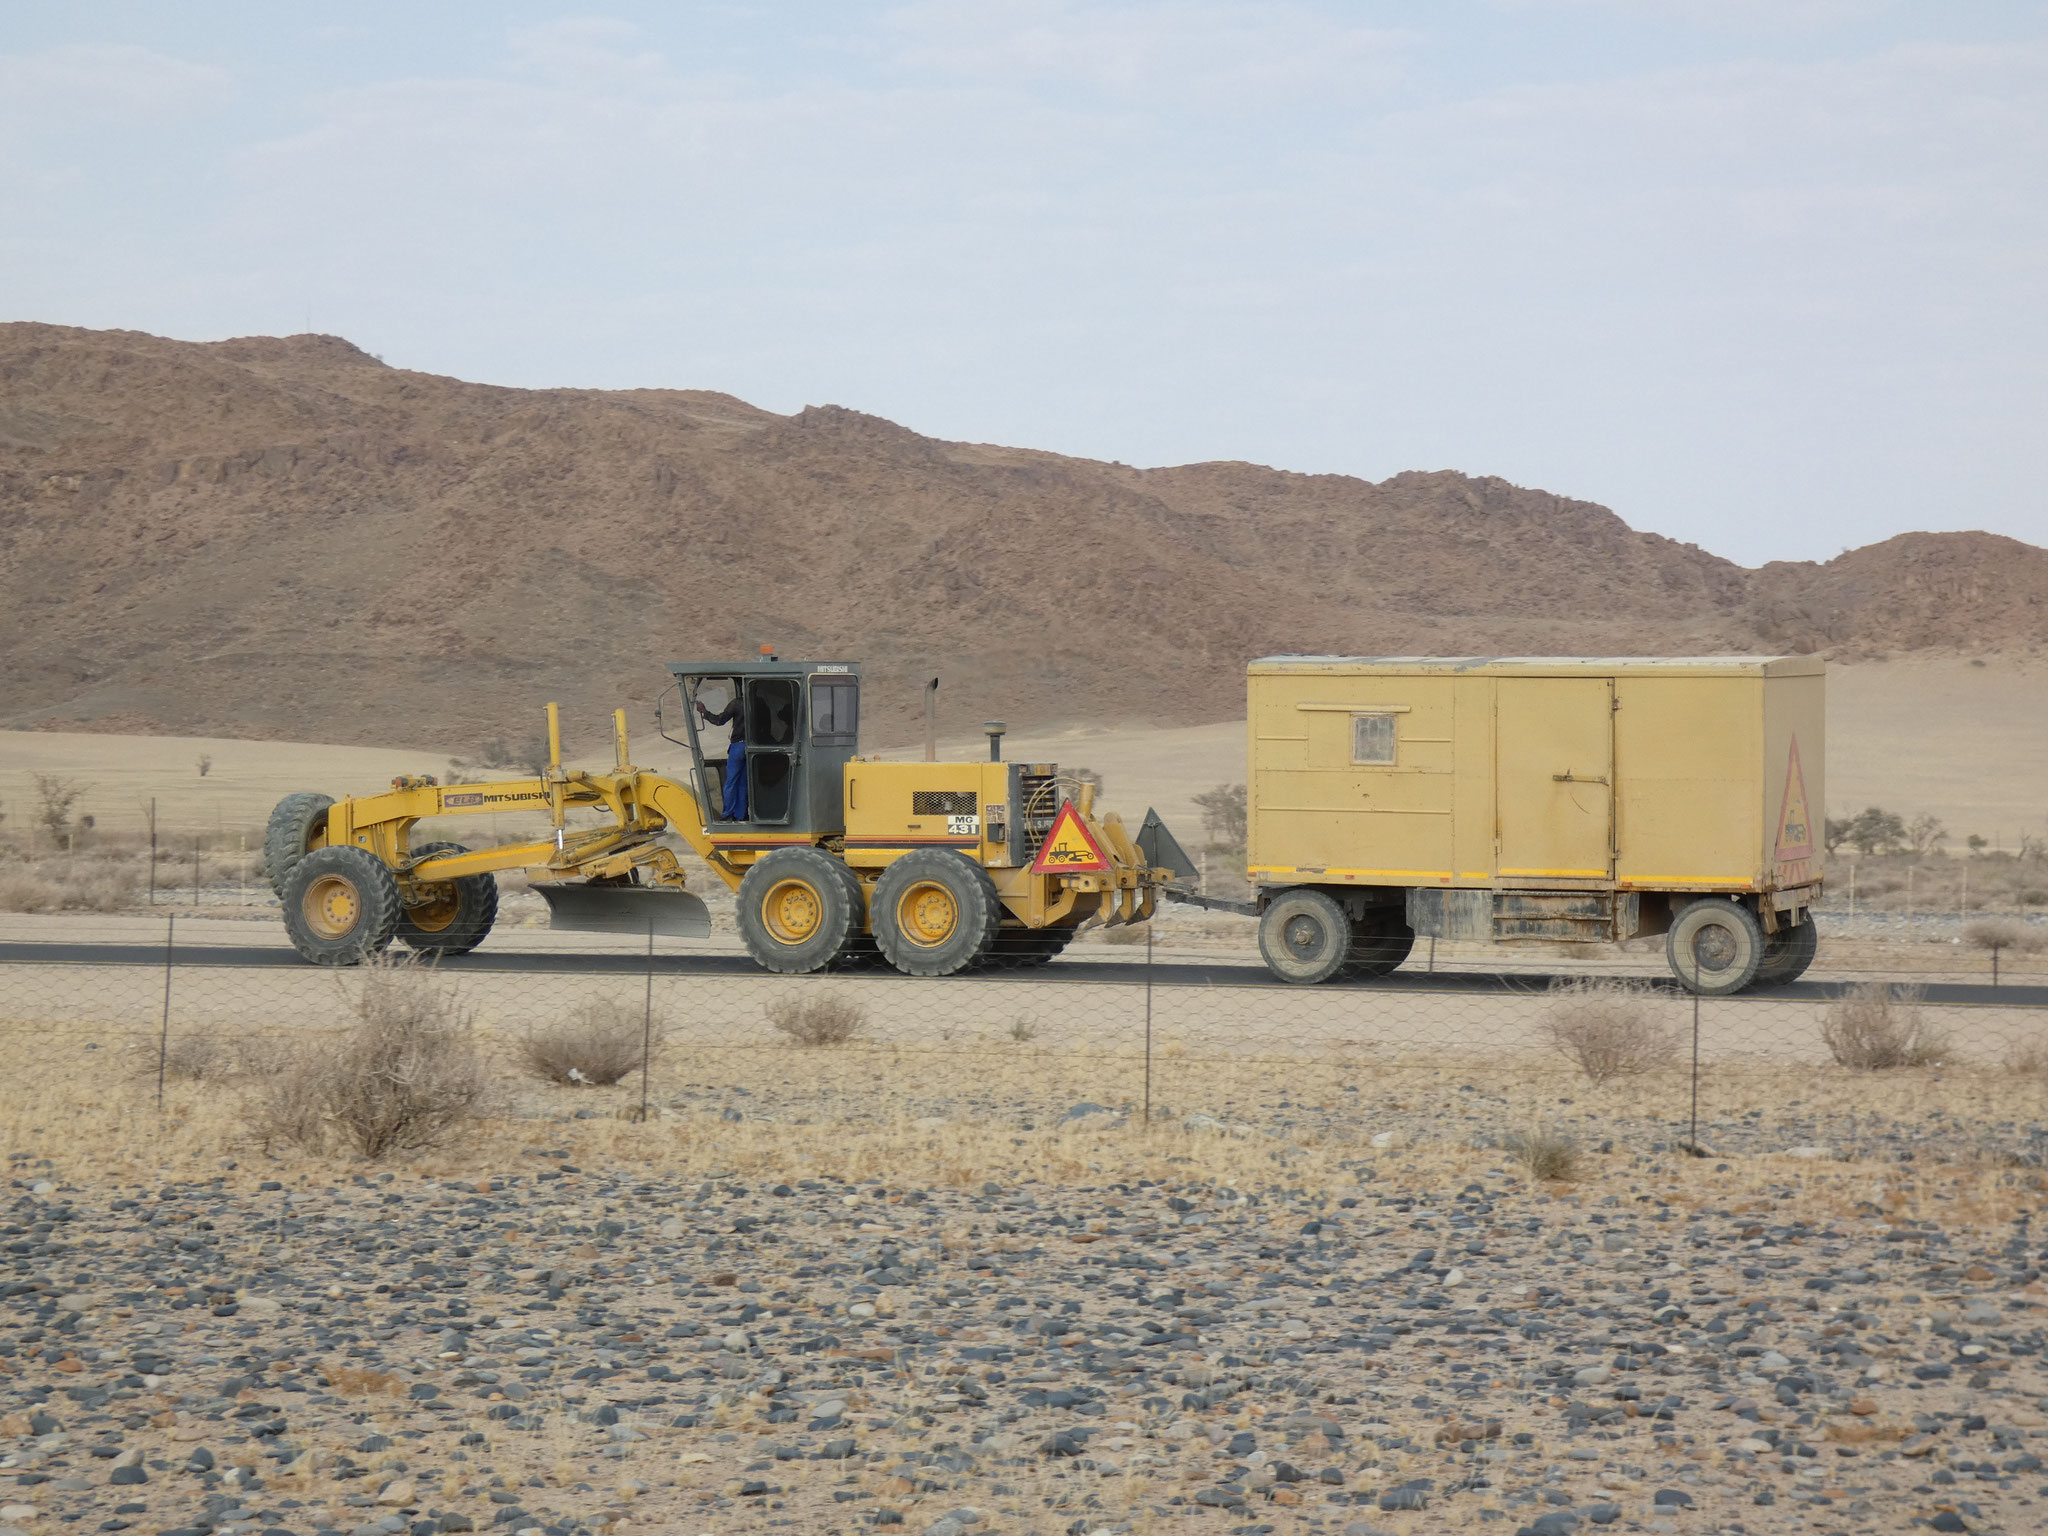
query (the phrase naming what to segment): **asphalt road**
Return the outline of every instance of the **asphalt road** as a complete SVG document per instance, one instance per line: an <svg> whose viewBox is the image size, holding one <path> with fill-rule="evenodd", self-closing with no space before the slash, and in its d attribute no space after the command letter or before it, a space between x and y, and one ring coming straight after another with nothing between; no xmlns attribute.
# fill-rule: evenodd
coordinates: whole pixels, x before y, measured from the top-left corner
<svg viewBox="0 0 2048 1536"><path fill-rule="evenodd" d="M760 970L743 954L656 954L610 953L520 952L499 950L446 959L440 963L451 973L642 974L652 965L657 974L714 977L758 975ZM1322 991L1351 989L1436 995L1541 994L1566 973L1403 970L1379 980L1325 983ZM162 945L86 943L0 942L0 965L163 967ZM1148 969L1142 961L1064 961L1035 969L972 973L952 980L1011 986L1040 986L1050 984L1141 985ZM1193 988L1281 988L1285 986L1259 965L1174 961L1150 966L1154 986ZM279 946L180 946L173 953L174 966L296 970L306 965L293 950ZM1960 1006L2048 1007L2048 985L1929 984L1922 987L1926 1002ZM1819 1002L1838 996L1853 983L1846 981L1805 981L1742 995L1759 1000ZM887 968L839 975L838 980L906 979ZM1664 977L1654 984L1676 993L1678 984Z"/></svg>

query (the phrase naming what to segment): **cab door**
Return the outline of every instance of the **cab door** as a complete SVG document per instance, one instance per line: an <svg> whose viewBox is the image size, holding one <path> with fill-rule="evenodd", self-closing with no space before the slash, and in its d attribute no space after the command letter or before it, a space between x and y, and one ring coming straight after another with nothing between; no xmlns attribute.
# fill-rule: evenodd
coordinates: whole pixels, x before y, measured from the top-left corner
<svg viewBox="0 0 2048 1536"><path fill-rule="evenodd" d="M797 802L796 789L800 770L801 682L797 677L758 677L746 683L748 821L761 824L787 825Z"/></svg>
<svg viewBox="0 0 2048 1536"><path fill-rule="evenodd" d="M1496 682L1496 796L1497 874L1512 880L1604 880L1612 877L1614 838L1613 746L1614 680L1607 678L1503 678Z"/></svg>

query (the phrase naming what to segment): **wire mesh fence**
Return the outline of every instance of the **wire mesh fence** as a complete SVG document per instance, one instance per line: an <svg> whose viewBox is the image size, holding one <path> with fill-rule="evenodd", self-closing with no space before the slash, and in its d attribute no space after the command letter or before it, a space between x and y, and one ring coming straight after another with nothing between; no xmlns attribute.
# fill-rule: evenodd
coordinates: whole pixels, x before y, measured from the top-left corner
<svg viewBox="0 0 2048 1536"><path fill-rule="evenodd" d="M604 1114L766 1116L791 1123L974 1114L1017 1126L1167 1122L1220 1135L1271 1134L1274 1125L1341 1123L1347 1104L1422 1068L1435 1073L1431 1111L1485 1097L1458 1075L1505 1074L1668 1126L1674 1146L1785 1134L1783 1117L1728 1121L1735 1104L1795 1103L1814 1073L1869 1074L1872 1082L1979 1074L2022 1092L2010 1144L2032 1157L2031 1084L2048 1084L2048 986L1843 972L1768 993L1699 999L1652 974L1653 958L1632 957L1560 977L1536 962L1505 970L1499 955L1432 955L1426 946L1388 978L1303 988L1281 985L1244 957L1143 943L1092 946L1084 956L1041 968L914 980L884 968L808 976L768 975L730 947L539 935L415 970L502 1081L590 1090L580 1105ZM14 1096L89 1059L114 1091L161 1099L166 1086L260 1082L294 1051L345 1032L361 1020L366 972L304 965L268 926L187 918L15 921L0 940L0 1036Z"/></svg>

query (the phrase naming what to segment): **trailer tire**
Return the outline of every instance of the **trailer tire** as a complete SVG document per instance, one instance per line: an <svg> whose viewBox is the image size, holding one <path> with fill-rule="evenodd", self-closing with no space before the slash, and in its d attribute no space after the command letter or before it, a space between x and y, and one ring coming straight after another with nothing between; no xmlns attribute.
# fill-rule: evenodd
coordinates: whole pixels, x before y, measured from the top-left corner
<svg viewBox="0 0 2048 1536"><path fill-rule="evenodd" d="M295 861L286 879L281 903L284 925L296 951L313 964L336 966L359 964L388 947L395 933L402 907L397 878L378 856L366 849L346 845L312 849Z"/></svg>
<svg viewBox="0 0 2048 1536"><path fill-rule="evenodd" d="M334 803L332 797L313 792L298 792L286 796L274 807L266 827L264 842L265 873L275 896L282 900L287 879L292 869L309 850L315 837L325 833L328 809Z"/></svg>
<svg viewBox="0 0 2048 1536"><path fill-rule="evenodd" d="M1776 934L1767 936L1764 953L1753 986L1776 986L1789 984L1804 974L1817 954L1818 941L1817 926L1809 913L1803 921L1794 927L1781 927Z"/></svg>
<svg viewBox="0 0 2048 1536"><path fill-rule="evenodd" d="M1667 934L1667 959L1674 977L1689 991L1705 996L1726 996L1739 992L1754 982L1766 951L1766 939L1756 915L1738 901L1710 897L1693 901L1679 910Z"/></svg>
<svg viewBox="0 0 2048 1536"><path fill-rule="evenodd" d="M397 937L417 952L440 955L463 955L475 949L492 930L498 910L499 891L495 877L485 872L427 886L435 898L419 907L402 908L396 930ZM457 843L440 842L420 845L410 850L416 858L466 853L471 850Z"/></svg>
<svg viewBox="0 0 2048 1536"><path fill-rule="evenodd" d="M1323 891L1307 886L1284 891L1267 906L1259 926L1259 948L1269 970L1278 978L1297 985L1313 985L1329 979L1344 969L1352 948L1351 924L1338 901Z"/></svg>
<svg viewBox="0 0 2048 1536"><path fill-rule="evenodd" d="M889 964L906 975L951 976L980 962L994 945L1004 912L992 881L983 868L949 849L919 849L901 856L885 869L875 885L872 924L876 941Z"/></svg>
<svg viewBox="0 0 2048 1536"><path fill-rule="evenodd" d="M1371 914L1352 926L1350 944L1344 969L1346 974L1372 980L1389 974L1406 961L1412 951L1415 934L1403 919L1385 910Z"/></svg>
<svg viewBox="0 0 2048 1536"><path fill-rule="evenodd" d="M846 952L860 928L859 891L849 888L848 871L837 859L815 847L785 848L767 854L747 871L736 894L736 923L750 955L765 969L782 974L807 974L825 969Z"/></svg>

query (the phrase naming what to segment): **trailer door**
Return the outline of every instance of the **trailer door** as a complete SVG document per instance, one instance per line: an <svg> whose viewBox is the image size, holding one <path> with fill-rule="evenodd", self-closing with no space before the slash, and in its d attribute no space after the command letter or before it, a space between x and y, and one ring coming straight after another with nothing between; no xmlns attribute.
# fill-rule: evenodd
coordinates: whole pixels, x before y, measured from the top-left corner
<svg viewBox="0 0 2048 1536"><path fill-rule="evenodd" d="M1614 840L1613 739L1614 681L1609 678L1499 678L1496 684L1496 776L1497 874L1510 880L1607 879L1612 877Z"/></svg>

